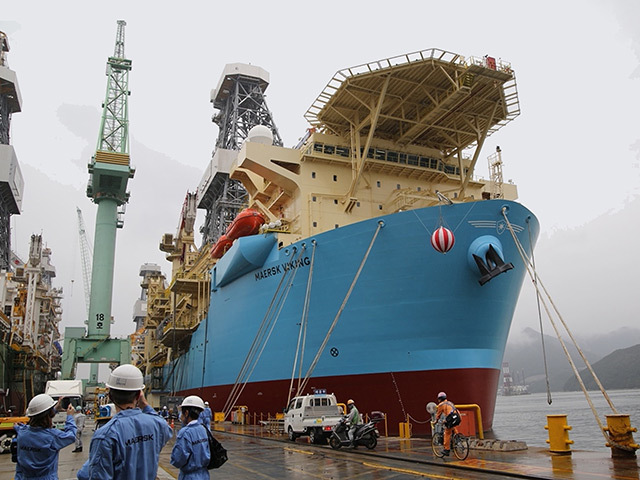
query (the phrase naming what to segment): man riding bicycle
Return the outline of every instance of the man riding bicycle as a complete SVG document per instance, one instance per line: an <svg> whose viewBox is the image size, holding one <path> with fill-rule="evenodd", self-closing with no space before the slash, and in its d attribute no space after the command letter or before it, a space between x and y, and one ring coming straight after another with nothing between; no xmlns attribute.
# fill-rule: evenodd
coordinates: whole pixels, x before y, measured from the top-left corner
<svg viewBox="0 0 640 480"><path fill-rule="evenodd" d="M454 404L447 400L446 392L440 392L438 395L438 404L436 414L436 421L439 421L445 427L444 432L444 449L442 453L445 456L449 456L450 452L450 443L452 435L457 433L455 426L449 428L447 425L446 419L451 412L458 412Z"/></svg>

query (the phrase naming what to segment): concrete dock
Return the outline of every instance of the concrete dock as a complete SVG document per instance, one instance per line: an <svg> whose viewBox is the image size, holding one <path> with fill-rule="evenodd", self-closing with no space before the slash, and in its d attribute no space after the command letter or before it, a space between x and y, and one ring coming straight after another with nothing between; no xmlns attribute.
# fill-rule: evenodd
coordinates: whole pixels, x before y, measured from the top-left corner
<svg viewBox="0 0 640 480"><path fill-rule="evenodd" d="M245 426L223 423L214 425L214 434L228 450L229 460L220 470L211 470L211 478L239 479L328 478L340 479L363 478L390 479L428 478L449 479L529 478L536 479L618 479L623 480L640 479L638 458L612 459L608 451L594 452L575 450L568 455L553 454L542 448L529 448L521 451L471 450L468 458L463 461L452 458L441 459L434 456L428 439L419 438L403 439L396 437L381 437L377 447L370 451L364 448L332 450L328 445L311 445L305 437L291 443L284 435L268 433L262 426ZM73 444L60 452L58 473L60 480L75 479L77 472L88 457L92 425L88 425L83 435L84 452L72 453ZM173 439L164 448L160 457L158 476L161 480L178 478L178 470L169 465ZM0 480L12 480L15 469L9 454L0 455Z"/></svg>

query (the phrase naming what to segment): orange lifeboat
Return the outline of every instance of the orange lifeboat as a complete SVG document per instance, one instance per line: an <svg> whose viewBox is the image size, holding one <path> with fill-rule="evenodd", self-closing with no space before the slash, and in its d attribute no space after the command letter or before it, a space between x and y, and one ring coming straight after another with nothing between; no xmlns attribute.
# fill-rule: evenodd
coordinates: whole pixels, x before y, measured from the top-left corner
<svg viewBox="0 0 640 480"><path fill-rule="evenodd" d="M251 235L258 233L260 226L266 222L262 214L256 210L252 209L245 209L239 213L226 230L226 236L233 240L240 237Z"/></svg>
<svg viewBox="0 0 640 480"><path fill-rule="evenodd" d="M221 258L227 250L232 246L233 240L228 238L226 235L222 235L218 240L211 250L211 256L214 258Z"/></svg>
<svg viewBox="0 0 640 480"><path fill-rule="evenodd" d="M221 236L211 250L211 256L214 258L221 258L224 254L231 246L234 240L241 237L252 235L258 233L260 226L265 223L264 216L256 210L252 209L245 209L239 213L233 221L228 227L225 234Z"/></svg>

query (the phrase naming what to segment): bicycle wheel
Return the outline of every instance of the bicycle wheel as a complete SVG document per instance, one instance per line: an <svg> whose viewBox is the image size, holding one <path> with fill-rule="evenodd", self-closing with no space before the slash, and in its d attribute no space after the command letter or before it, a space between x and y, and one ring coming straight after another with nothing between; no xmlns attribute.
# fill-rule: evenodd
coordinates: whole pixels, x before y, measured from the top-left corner
<svg viewBox="0 0 640 480"><path fill-rule="evenodd" d="M455 455L458 459L462 460L466 459L469 453L469 441L467 437L461 434L455 434L453 441L453 451Z"/></svg>
<svg viewBox="0 0 640 480"><path fill-rule="evenodd" d="M439 432L435 432L432 437L432 449L435 456L440 458L444 457L443 451L444 449L444 438L443 433Z"/></svg>

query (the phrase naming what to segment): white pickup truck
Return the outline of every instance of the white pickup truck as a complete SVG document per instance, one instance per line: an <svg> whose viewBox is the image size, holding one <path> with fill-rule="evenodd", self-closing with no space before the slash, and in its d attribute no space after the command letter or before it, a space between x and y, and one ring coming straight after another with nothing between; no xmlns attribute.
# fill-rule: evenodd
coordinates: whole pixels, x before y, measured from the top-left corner
<svg viewBox="0 0 640 480"><path fill-rule="evenodd" d="M338 423L343 415L343 410L338 404L334 394L318 393L303 396L296 397L291 400L285 412L284 419L284 429L291 441L295 441L297 437L307 435L309 436L311 443L326 443L327 438L331 435L331 428Z"/></svg>

